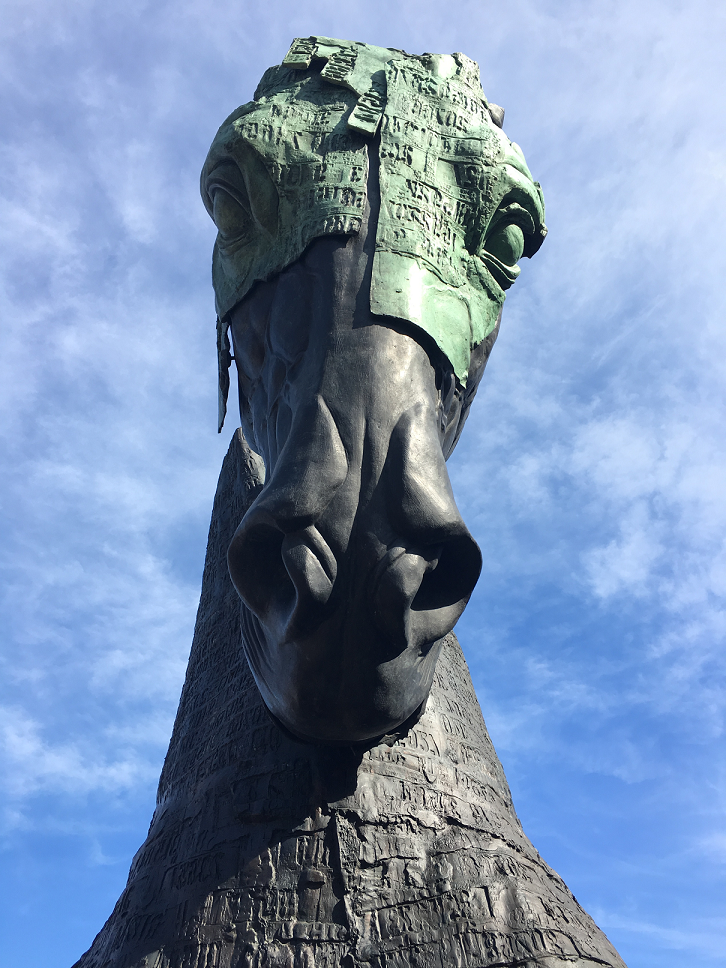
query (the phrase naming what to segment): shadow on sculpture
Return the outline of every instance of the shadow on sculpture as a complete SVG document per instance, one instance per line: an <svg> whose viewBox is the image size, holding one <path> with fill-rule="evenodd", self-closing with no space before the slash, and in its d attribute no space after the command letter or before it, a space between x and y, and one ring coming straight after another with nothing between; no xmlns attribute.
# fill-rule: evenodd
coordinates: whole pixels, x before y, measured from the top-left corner
<svg viewBox="0 0 726 968"><path fill-rule="evenodd" d="M502 111L483 97L476 65L462 55L414 55L320 37L295 41L282 65L266 72L253 100L229 117L216 136L202 174L202 197L219 231L213 262L220 368L220 427L224 418L232 358L238 371L242 428L232 440L215 497L200 604L188 670L148 838L134 859L125 892L79 968L370 968L603 965L624 968L618 954L523 834L503 772L488 736L461 651L452 633L478 578L482 556L456 508L445 464L460 434L499 327L505 290L517 278L519 258L535 254L545 235L543 200L518 148L501 133Z"/></svg>

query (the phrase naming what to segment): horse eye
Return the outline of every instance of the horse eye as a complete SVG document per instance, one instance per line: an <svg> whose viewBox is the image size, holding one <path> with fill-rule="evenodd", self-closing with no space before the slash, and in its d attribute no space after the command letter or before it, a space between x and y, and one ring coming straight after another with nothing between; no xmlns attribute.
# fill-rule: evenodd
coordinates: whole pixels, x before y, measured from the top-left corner
<svg viewBox="0 0 726 968"><path fill-rule="evenodd" d="M250 216L240 204L224 189L217 187L213 194L213 219L221 236L225 239L230 240L238 238L245 234L250 228Z"/></svg>
<svg viewBox="0 0 726 968"><path fill-rule="evenodd" d="M496 228L486 241L485 246L486 250L507 266L514 266L522 256L524 249L524 233L518 225L510 223Z"/></svg>

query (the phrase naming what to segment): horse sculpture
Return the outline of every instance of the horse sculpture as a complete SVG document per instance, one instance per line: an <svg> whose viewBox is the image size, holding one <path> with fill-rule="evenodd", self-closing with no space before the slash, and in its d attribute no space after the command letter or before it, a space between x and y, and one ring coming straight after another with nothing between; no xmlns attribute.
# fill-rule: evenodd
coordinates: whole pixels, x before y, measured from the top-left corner
<svg viewBox="0 0 726 968"><path fill-rule="evenodd" d="M477 582L482 556L456 508L445 463L457 442L498 330L505 291L519 275L518 258L535 254L545 235L543 200L520 151L500 130L503 112L482 95L477 66L462 54L410 56L399 51L317 37L294 42L281 66L266 72L252 102L242 106L219 129L202 172L202 196L219 232L212 267L219 317L221 421L225 411L231 329L244 433L265 462L267 481L241 523L229 549L230 574L244 604L243 639L248 661L267 708L296 737L320 743L364 742L393 732L421 709L429 692L441 641L457 622Z"/></svg>
<svg viewBox="0 0 726 968"><path fill-rule="evenodd" d="M477 581L481 557L456 508L444 463L457 441L498 329L505 290L518 275L517 259L534 253L544 237L542 197L519 152L501 133L502 112L483 97L475 64L461 55L420 57L320 37L295 42L282 65L267 72L254 98L221 126L202 173L202 194L219 230L213 263L220 366L220 423L224 419L232 345L238 373L243 430L236 430L218 480L191 656L151 824L114 911L77 968L626 968L616 951L524 835L453 629Z"/></svg>

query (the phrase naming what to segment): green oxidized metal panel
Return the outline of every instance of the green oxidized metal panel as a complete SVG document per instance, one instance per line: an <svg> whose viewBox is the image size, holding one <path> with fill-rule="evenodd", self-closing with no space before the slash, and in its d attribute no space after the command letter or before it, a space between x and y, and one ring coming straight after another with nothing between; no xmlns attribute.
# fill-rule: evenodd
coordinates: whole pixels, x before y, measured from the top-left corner
<svg viewBox="0 0 726 968"><path fill-rule="evenodd" d="M472 67L459 55L458 61L453 57L437 58L436 67L445 77L437 76L423 60L410 58L387 65L387 96L381 131L380 164L381 202L371 298L371 311L409 320L427 331L449 358L460 380L465 383L471 349L493 330L504 294L496 283L487 291L469 281L468 269L473 239L480 238L493 161L500 155L500 131L492 124L482 90L475 91ZM480 177L467 179L467 167L474 165Z"/></svg>
<svg viewBox="0 0 726 968"><path fill-rule="evenodd" d="M366 195L368 155L365 137L349 129L346 120L357 100L353 93L325 82L318 73L302 73L283 66L267 71L256 93L256 100L241 107L220 127L202 172L202 195L220 230L213 255L213 279L219 316L223 317L247 293L255 281L267 279L297 259L312 240L322 234L348 234L359 231Z"/></svg>
<svg viewBox="0 0 726 968"><path fill-rule="evenodd" d="M471 350L493 330L507 289L519 274L517 259L535 253L546 233L541 189L532 179L520 149L506 138L500 127L503 111L488 102L481 88L478 66L462 54L412 56L400 51L320 37L295 39L281 66L267 70L252 101L240 108L220 127L202 172L202 197L219 230L213 261L213 279L222 326L219 338L224 352L225 316L258 280L268 279L300 257L313 238L329 234L350 234L359 231L365 206L370 150L379 150L381 198L370 299L372 313L404 319L426 331L448 357L460 382L466 383Z"/></svg>

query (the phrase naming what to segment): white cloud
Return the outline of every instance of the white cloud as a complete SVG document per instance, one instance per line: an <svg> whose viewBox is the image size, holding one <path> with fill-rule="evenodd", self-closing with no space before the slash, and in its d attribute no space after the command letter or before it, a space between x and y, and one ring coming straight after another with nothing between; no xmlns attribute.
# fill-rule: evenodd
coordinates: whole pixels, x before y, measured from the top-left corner
<svg viewBox="0 0 726 968"><path fill-rule="evenodd" d="M685 957L714 959L714 964L718 964L722 959L724 933L726 929L726 918L700 918L695 921L690 930L619 915L606 910L597 910L592 912L597 921L611 936L614 929L627 935L641 936L648 941L648 957L652 958L658 952L659 958L669 949L688 953Z"/></svg>
<svg viewBox="0 0 726 968"><path fill-rule="evenodd" d="M486 94L507 108L506 130L523 148L546 193L550 237L510 295L500 338L452 470L463 514L484 550L486 570L461 630L498 744L537 778L539 769L574 777L606 776L630 787L651 783L655 800L675 803L704 849L702 877L721 848L710 811L723 801L704 776L714 775L724 723L723 655L726 528L722 393L726 367L723 222L726 210L721 66L725 20L719 10L702 2L589 5L518 0L495 10L472 3L335 4L329 1L257 10L224 0L213 11L197 2L115 5L34 1L6 4L1 74L9 88L0 161L2 251L0 400L4 479L0 493L4 579L3 729L9 824L22 825L40 795L78 801L152 787L168 736L191 638L206 527L227 433L216 439L215 358L209 260L213 231L197 197L198 170L217 124L250 95L263 69L280 58L293 35L317 32L420 50L463 50L480 61ZM719 925L685 912L682 933L667 924L688 865L675 855L665 826L659 849L674 865L662 894L648 895L641 878L622 882L646 898L647 916L604 923L680 953L691 943L702 959L721 957L708 940ZM32 824L61 829L51 807ZM116 855L99 839L96 858Z"/></svg>
<svg viewBox="0 0 726 968"><path fill-rule="evenodd" d="M653 567L663 555L664 547L657 538L646 503L642 502L631 506L620 516L619 525L620 534L617 540L612 540L604 547L594 548L582 555L588 577L596 594L604 599L619 592L637 596L644 594Z"/></svg>
<svg viewBox="0 0 726 968"><path fill-rule="evenodd" d="M2 756L5 793L11 801L22 801L29 795L42 790L68 792L80 797L92 791L114 792L129 788L152 778L155 767L151 767L134 752L109 762L99 762L97 749L87 752L74 744L54 744L45 738L40 724L26 715L21 709L0 707L0 749Z"/></svg>

